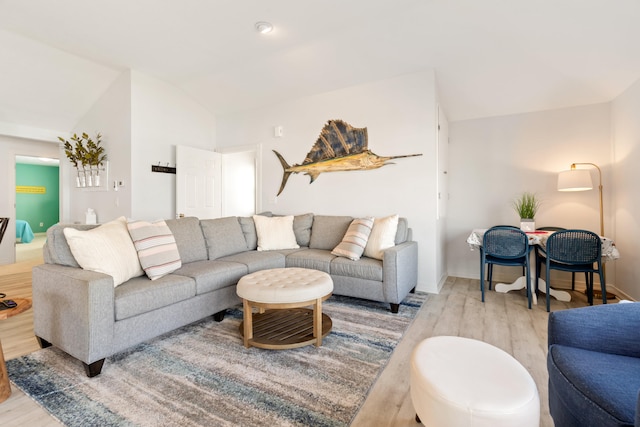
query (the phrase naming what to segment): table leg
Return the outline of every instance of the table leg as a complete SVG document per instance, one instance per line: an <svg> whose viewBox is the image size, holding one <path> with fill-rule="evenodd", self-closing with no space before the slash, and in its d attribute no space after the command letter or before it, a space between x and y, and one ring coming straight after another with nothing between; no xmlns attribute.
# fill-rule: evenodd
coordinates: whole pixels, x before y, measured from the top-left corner
<svg viewBox="0 0 640 427"><path fill-rule="evenodd" d="M506 293L512 290L525 289L525 276L521 276L511 284L497 283L495 286L495 292ZM560 301L567 302L571 301L571 297L570 293L563 291L550 288L550 295ZM533 303L537 305L537 299L535 293L535 277L531 278L532 299ZM539 278L538 290L546 294L546 280Z"/></svg>
<svg viewBox="0 0 640 427"><path fill-rule="evenodd" d="M314 317L313 324L314 331L313 333L316 340L315 346L319 348L322 344L322 330L323 326L322 311L322 300L323 299L319 298L315 301L313 313Z"/></svg>
<svg viewBox="0 0 640 427"><path fill-rule="evenodd" d="M550 295L560 301L567 302L571 302L571 294L568 292L551 288L550 287L549 293ZM538 286L538 290L542 292L542 293L546 293L546 281L540 277ZM532 279L532 285L535 286L535 279Z"/></svg>
<svg viewBox="0 0 640 427"><path fill-rule="evenodd" d="M11 388L4 358L1 342L0 343L0 402L7 400L11 394Z"/></svg>
<svg viewBox="0 0 640 427"><path fill-rule="evenodd" d="M244 334L244 346L249 349L250 345L249 342L253 337L253 327L252 308L250 303L247 299L243 300Z"/></svg>

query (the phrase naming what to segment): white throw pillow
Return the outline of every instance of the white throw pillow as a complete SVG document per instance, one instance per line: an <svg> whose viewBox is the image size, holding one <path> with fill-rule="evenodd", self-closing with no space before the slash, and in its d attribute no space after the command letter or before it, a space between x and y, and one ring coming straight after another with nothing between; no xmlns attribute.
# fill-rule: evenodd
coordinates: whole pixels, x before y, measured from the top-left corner
<svg viewBox="0 0 640 427"><path fill-rule="evenodd" d="M134 221L126 223L128 230L137 252L140 263L146 274L151 280L155 280L165 276L180 268L182 264L180 256L174 236L163 219L152 223L144 221Z"/></svg>
<svg viewBox="0 0 640 427"><path fill-rule="evenodd" d="M389 248L395 246L395 237L397 232L399 215L398 214L382 218L376 218L374 221L373 227L365 248L364 256L375 259L382 260L384 250Z"/></svg>
<svg viewBox="0 0 640 427"><path fill-rule="evenodd" d="M113 277L114 287L119 285L134 277L140 276L144 274L139 261L137 253L128 231L125 217L121 217L117 219L90 230L82 231L67 227L63 231L71 251L78 264L84 269L103 273Z"/></svg>
<svg viewBox="0 0 640 427"><path fill-rule="evenodd" d="M256 229L258 244L257 250L260 251L274 250L293 249L299 248L293 228L294 216L271 217L267 217L259 215L254 215L253 217Z"/></svg>

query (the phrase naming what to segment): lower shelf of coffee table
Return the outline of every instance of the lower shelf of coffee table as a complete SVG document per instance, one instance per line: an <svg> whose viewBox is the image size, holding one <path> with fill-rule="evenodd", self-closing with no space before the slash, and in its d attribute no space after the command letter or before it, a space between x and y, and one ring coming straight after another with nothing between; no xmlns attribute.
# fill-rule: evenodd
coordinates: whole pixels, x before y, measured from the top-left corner
<svg viewBox="0 0 640 427"><path fill-rule="evenodd" d="M252 346L268 349L286 349L300 347L311 344L315 344L316 340L313 335L313 310L306 308L294 308L292 309L281 309L267 310L263 313L254 313L252 318L253 326L253 338L249 341ZM332 321L328 315L322 313L322 338L326 337L332 329ZM244 336L244 322L241 322L239 329L242 336Z"/></svg>

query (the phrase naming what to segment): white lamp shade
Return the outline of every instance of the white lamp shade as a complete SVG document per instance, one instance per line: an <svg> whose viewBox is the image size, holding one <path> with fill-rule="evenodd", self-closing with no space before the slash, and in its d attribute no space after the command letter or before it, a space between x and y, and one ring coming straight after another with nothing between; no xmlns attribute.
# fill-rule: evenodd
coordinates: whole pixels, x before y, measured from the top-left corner
<svg viewBox="0 0 640 427"><path fill-rule="evenodd" d="M580 169L573 169L565 171L559 173L558 178L557 187L558 191L584 191L593 189L593 186L590 172L588 170Z"/></svg>

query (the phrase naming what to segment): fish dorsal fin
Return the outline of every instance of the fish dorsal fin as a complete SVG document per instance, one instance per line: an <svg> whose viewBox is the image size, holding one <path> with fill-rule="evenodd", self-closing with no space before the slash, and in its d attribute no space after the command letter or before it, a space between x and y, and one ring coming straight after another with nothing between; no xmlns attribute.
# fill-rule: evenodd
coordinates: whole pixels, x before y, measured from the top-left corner
<svg viewBox="0 0 640 427"><path fill-rule="evenodd" d="M341 120L329 120L322 130L316 142L308 154L302 164L307 164L346 156L361 153L368 149L368 145L367 128L355 128Z"/></svg>

